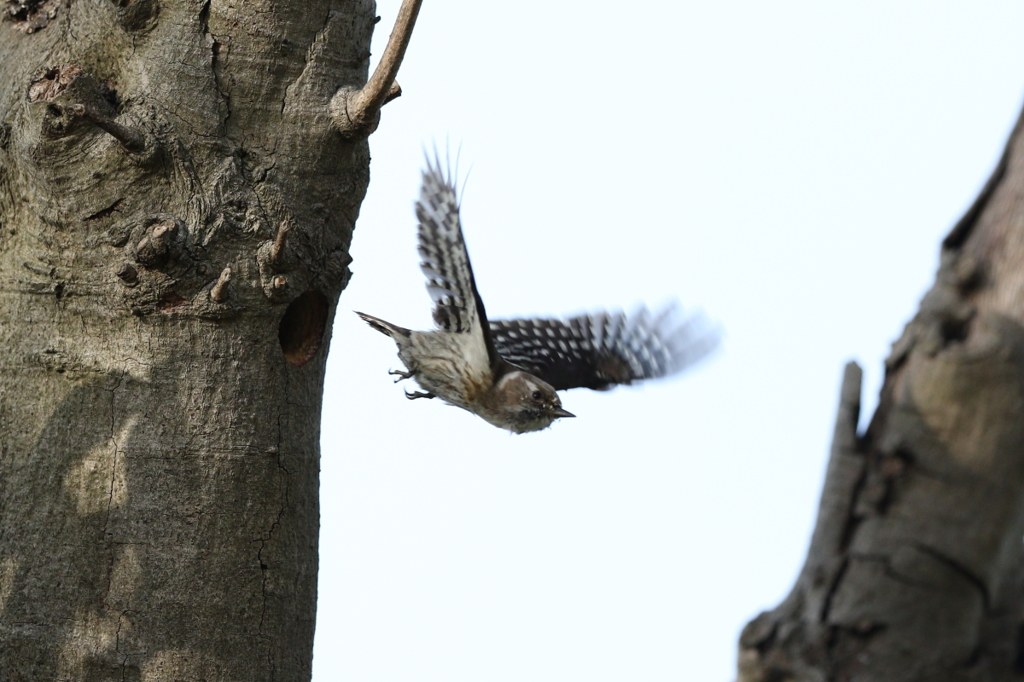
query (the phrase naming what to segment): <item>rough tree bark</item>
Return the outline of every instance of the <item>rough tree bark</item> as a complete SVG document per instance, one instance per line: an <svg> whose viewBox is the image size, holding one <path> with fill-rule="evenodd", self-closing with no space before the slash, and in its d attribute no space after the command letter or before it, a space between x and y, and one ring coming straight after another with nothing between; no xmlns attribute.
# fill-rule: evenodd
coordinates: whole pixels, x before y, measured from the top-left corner
<svg viewBox="0 0 1024 682"><path fill-rule="evenodd" d="M348 278L348 245L368 180L368 136L384 102L398 94L394 78L419 3L404 7L405 34L390 47L389 71L365 88L375 7L373 0L245 0L9 0L0 31L0 498L0 680L306 680L310 674L317 568L319 424L324 363L336 301Z"/></svg>
<svg viewBox="0 0 1024 682"><path fill-rule="evenodd" d="M974 204L943 242L937 279L888 357L879 406L864 434L857 433L862 371L853 363L846 368L831 455L816 524L806 562L789 596L776 609L761 614L746 626L739 641L739 681L984 682L1024 680L1024 332L1024 118L1017 123L998 167Z"/></svg>

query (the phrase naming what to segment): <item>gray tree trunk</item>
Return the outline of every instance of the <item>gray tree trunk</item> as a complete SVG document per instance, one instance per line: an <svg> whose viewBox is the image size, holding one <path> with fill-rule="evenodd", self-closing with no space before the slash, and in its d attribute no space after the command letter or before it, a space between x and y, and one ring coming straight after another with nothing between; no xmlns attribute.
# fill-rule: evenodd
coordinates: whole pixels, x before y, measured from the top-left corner
<svg viewBox="0 0 1024 682"><path fill-rule="evenodd" d="M324 365L335 304L348 278L348 245L369 177L366 139L344 139L333 124L329 104L339 87L365 83L375 8L372 0L251 1L125 0L11 0L0 28L0 462L0 680L307 680L310 674L317 573L319 423Z"/></svg>
<svg viewBox="0 0 1024 682"><path fill-rule="evenodd" d="M865 433L857 434L861 371L853 363L846 369L832 449L817 522L805 564L790 595L776 609L761 614L745 627L739 642L739 682L826 681L889 682L996 682L1024 679L1024 328L1024 125L1018 122L996 171L972 207L944 241L936 281L889 356L879 405Z"/></svg>

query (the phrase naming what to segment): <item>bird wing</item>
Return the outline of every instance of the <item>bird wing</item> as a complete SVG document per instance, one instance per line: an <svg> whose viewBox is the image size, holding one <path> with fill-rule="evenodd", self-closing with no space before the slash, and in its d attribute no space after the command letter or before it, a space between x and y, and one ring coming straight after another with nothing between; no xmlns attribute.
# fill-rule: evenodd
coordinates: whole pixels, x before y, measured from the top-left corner
<svg viewBox="0 0 1024 682"><path fill-rule="evenodd" d="M559 390L580 387L603 390L622 384L668 376L683 370L707 356L720 342L720 331L701 314L682 315L679 306L674 302L653 316L645 307L628 315L623 312L585 314L567 319L519 319L489 321L491 335L497 351L507 362L520 367L544 380Z"/></svg>
<svg viewBox="0 0 1024 682"><path fill-rule="evenodd" d="M426 170L423 171L420 197L415 208L418 221L418 250L421 257L421 269L427 279L427 290L434 303L433 320L443 331L468 335L462 340L467 360L478 373L499 367L501 360L490 338L485 308L476 287L474 275L460 225L459 208L455 187L450 174L443 173L439 159L432 161L428 157Z"/></svg>

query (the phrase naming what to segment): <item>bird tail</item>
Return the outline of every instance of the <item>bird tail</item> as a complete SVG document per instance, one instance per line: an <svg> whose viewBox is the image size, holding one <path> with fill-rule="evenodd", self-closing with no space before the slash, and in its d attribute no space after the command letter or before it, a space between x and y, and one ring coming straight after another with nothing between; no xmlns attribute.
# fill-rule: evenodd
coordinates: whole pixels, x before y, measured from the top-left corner
<svg viewBox="0 0 1024 682"><path fill-rule="evenodd" d="M395 339L400 336L407 338L411 335L411 330L387 322L373 316L356 311L353 311L358 315L369 325L374 329Z"/></svg>

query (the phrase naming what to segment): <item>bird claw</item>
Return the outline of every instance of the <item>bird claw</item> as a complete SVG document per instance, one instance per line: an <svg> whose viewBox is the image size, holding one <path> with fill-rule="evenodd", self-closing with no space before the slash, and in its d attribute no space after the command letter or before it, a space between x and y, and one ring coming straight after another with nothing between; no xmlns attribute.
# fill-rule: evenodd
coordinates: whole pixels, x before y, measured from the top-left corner
<svg viewBox="0 0 1024 682"><path fill-rule="evenodd" d="M408 379L412 377L414 373L405 371L397 370L389 370L389 375L398 376L398 379L395 380L395 384L402 380Z"/></svg>
<svg viewBox="0 0 1024 682"><path fill-rule="evenodd" d="M435 395L430 393L417 391L411 393L406 390L405 394L408 400L413 400L421 398L434 399Z"/></svg>

